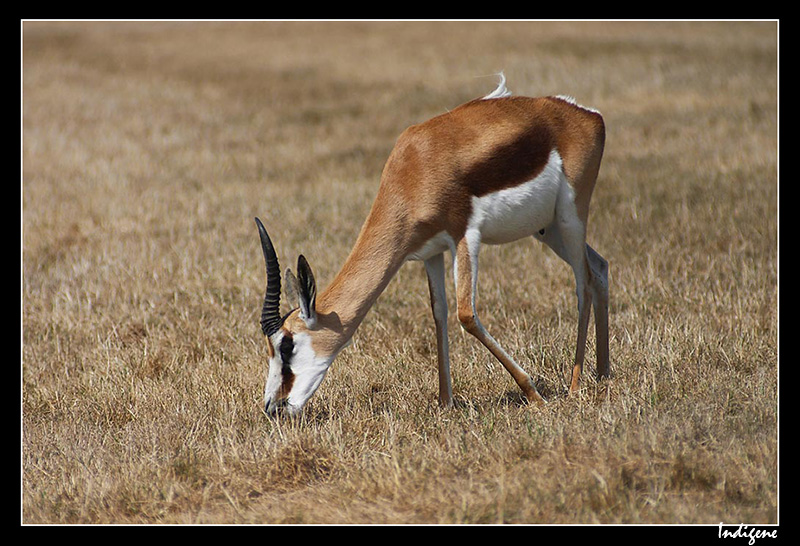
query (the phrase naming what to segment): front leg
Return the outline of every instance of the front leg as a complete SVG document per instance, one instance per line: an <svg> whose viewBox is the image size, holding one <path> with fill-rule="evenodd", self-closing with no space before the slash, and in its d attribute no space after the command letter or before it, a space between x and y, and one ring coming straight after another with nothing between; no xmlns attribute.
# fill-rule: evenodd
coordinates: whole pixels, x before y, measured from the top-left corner
<svg viewBox="0 0 800 546"><path fill-rule="evenodd" d="M431 307L436 327L439 388L439 404L443 407L453 407L452 389L449 362L449 350L447 330L447 307L444 268L444 257L443 252L424 261L425 265L430 293Z"/></svg>

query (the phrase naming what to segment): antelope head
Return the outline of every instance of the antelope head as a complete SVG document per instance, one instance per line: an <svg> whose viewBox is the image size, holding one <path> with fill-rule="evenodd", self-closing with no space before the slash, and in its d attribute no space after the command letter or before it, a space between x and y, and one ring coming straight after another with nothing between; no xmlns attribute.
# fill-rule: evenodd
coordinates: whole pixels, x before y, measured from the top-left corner
<svg viewBox="0 0 800 546"><path fill-rule="evenodd" d="M265 412L271 416L282 410L291 415L298 414L320 385L335 355L320 354L314 347L313 340L319 330L316 307L316 286L314 276L305 258L300 254L297 266L297 277L287 268L286 273L287 295L296 297L297 307L284 316L280 316L281 275L277 256L271 241L261 221L256 217L263 252L266 264L267 282L260 322L267 344L269 363L265 392Z"/></svg>

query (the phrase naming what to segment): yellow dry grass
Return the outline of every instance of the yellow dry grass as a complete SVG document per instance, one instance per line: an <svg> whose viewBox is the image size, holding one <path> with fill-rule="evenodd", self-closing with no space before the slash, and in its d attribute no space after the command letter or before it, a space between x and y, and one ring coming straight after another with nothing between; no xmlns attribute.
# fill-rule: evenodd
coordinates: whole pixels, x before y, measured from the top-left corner
<svg viewBox="0 0 800 546"><path fill-rule="evenodd" d="M768 22L587 23L503 22L25 23L23 27L22 329L22 522L35 523L769 523L778 519L777 360L777 24ZM253 216L265 220L284 266L305 253L323 290L347 255L374 196L383 163L402 129L492 90L502 69L515 95L569 94L603 112L609 137L593 202L588 241L610 261L612 381L594 381L592 335L582 393L565 398L565 377L574 349L576 308L572 272L550 252L531 240L483 250L479 305L484 323L533 376L551 403L543 410L522 404L514 382L481 346L461 331L451 312L451 347L456 409L442 412L436 405L435 341L423 266L414 262L403 267L333 367L299 423L270 420L261 412L266 350L257 324L265 277Z"/></svg>

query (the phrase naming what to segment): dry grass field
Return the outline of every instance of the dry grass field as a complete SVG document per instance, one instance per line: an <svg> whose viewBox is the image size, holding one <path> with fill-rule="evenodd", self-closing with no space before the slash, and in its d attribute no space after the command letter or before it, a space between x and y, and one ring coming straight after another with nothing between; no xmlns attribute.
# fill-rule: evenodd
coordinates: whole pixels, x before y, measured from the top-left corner
<svg viewBox="0 0 800 546"><path fill-rule="evenodd" d="M128 23L24 22L22 48L21 523L656 523L661 524L778 523L778 341L777 22L398 22ZM384 162L401 130L493 90L502 69L514 95L568 94L603 113L607 127L606 150L593 200L587 240L610 261L611 380L595 380L593 328L581 393L565 396L578 316L572 274L568 266L534 239L482 250L479 304L483 322L532 375L550 403L542 409L524 404L513 380L485 349L459 327L454 308L452 268L447 265L455 409L437 407L436 344L424 268L418 261L406 264L385 291L298 420L270 419L262 412L267 353L258 323L266 276L253 216L264 219L284 266L302 253L311 261L321 291L335 276L372 204Z"/></svg>

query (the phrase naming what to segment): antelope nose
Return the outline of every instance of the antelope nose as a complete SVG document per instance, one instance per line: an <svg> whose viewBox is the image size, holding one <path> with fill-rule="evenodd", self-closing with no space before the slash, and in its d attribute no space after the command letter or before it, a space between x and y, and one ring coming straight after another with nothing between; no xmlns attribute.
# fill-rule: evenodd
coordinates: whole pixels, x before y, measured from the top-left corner
<svg viewBox="0 0 800 546"><path fill-rule="evenodd" d="M272 399L268 399L265 404L264 411L268 416L273 416L277 415L282 408L287 405L287 399L282 399L275 401Z"/></svg>

